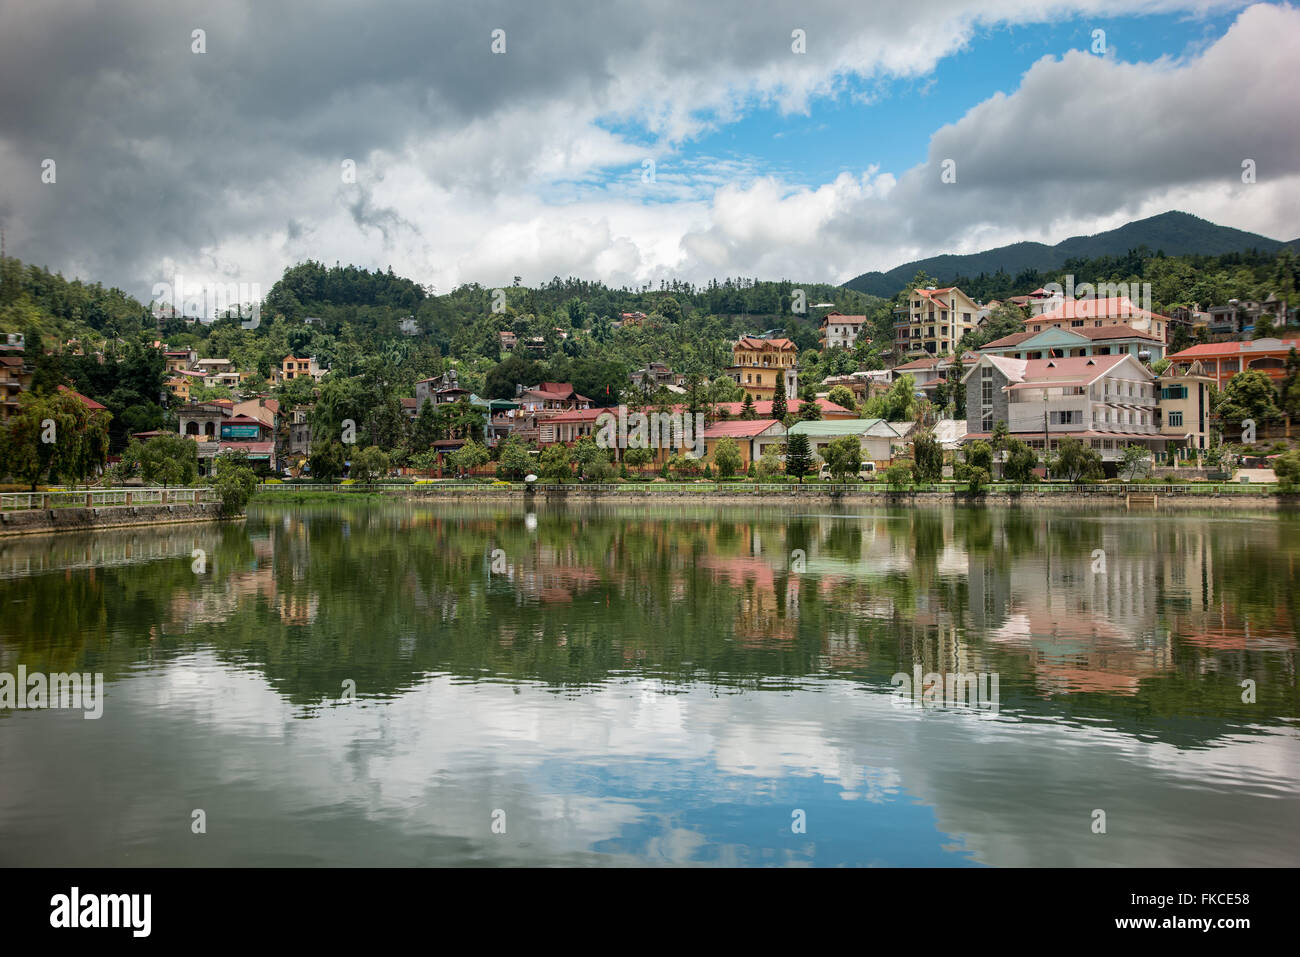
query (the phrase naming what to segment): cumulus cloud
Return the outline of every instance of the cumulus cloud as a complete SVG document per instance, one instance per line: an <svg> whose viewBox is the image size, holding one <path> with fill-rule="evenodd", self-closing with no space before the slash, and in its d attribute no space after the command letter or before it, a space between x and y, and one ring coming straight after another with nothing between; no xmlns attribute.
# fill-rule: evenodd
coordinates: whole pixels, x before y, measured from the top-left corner
<svg viewBox="0 0 1300 957"><path fill-rule="evenodd" d="M1185 59L1134 65L1075 52L1033 64L1017 90L987 100L932 135L927 161L910 170L865 169L819 184L767 172L742 158L693 156L692 139L767 106L797 114L848 85L927 77L942 59L970 45L985 26L1135 12L1120 0L927 2L863 10L831 0L699 3L584 0L558 9L496 0L472 5L409 0L323 6L299 0L277 5L121 2L110 5L51 0L0 6L0 213L14 255L120 285L142 296L171 269L270 284L285 266L306 257L394 269L444 290L459 282L580 275L616 284L740 274L831 281L941 250L961 251L1020 238L1058 239L1173 207L1284 238L1296 217L1297 130L1286 90L1300 44L1300 14L1288 6L1246 8L1227 34ZM957 183L940 184L937 166L947 157L957 162ZM1259 183L1240 184L1240 161L1257 160ZM40 162L57 160L57 184L40 184ZM1140 12L1182 9L1177 0L1149 0ZM808 54L790 51L794 29L806 31ZM506 53L490 52L494 29L505 29ZM345 182L339 170L346 159L356 163L356 183ZM191 52L196 29L205 30L206 53ZM656 164L653 182L642 177L647 158Z"/></svg>

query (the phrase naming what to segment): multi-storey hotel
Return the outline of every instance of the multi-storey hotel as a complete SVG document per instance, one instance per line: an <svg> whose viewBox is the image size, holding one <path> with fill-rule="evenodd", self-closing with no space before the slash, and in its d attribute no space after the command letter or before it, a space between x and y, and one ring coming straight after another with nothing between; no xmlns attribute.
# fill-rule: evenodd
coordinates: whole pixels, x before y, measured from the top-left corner
<svg viewBox="0 0 1300 957"><path fill-rule="evenodd" d="M976 329L988 311L956 287L934 288L918 288L911 291L905 318L895 323L895 351L905 355L941 355L955 352L957 344L965 334Z"/></svg>
<svg viewBox="0 0 1300 957"><path fill-rule="evenodd" d="M783 388L787 399L797 398L797 365L798 349L794 342L787 338L765 339L745 335L733 345L733 364L725 373L743 387L746 394L756 401L773 399L778 388Z"/></svg>

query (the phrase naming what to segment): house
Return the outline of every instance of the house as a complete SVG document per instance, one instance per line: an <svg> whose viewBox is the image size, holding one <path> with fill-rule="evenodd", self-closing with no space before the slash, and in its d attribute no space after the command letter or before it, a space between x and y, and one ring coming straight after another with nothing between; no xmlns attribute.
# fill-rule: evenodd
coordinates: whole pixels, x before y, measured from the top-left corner
<svg viewBox="0 0 1300 957"><path fill-rule="evenodd" d="M590 409L593 404L591 399L578 394L570 383L543 382L531 388L517 387L516 400L519 404L521 410L527 413L568 411L578 409Z"/></svg>
<svg viewBox="0 0 1300 957"><path fill-rule="evenodd" d="M833 376L823 379L821 385L828 392L838 386L844 386L852 391L856 401L860 403L887 390L893 378L893 371L887 369L859 371L841 376Z"/></svg>
<svg viewBox="0 0 1300 957"><path fill-rule="evenodd" d="M558 444L570 445L585 437L594 436L599 429L597 419L602 415L609 413L609 409L585 408L564 411L538 420L539 444L543 446Z"/></svg>
<svg viewBox="0 0 1300 957"><path fill-rule="evenodd" d="M225 358L205 358L195 360L192 364L192 369L206 376L235 371L232 360Z"/></svg>
<svg viewBox="0 0 1300 957"><path fill-rule="evenodd" d="M1172 446L1182 441L1185 454L1209 448L1210 392L1215 380L1207 374L1197 360L1183 367L1186 371L1177 371L1173 364L1158 378L1159 400L1157 423L1161 433L1169 437Z"/></svg>
<svg viewBox="0 0 1300 957"><path fill-rule="evenodd" d="M1165 340L1159 336L1119 323L1104 326L1088 325L1066 328L1055 325L1038 332L1032 330L1016 333L991 341L978 351L984 354L1030 359L1122 354L1129 353L1144 361L1157 361L1165 353Z"/></svg>
<svg viewBox="0 0 1300 957"><path fill-rule="evenodd" d="M1162 453L1168 440L1160 431L1157 421L1158 398L1155 375L1132 354L1025 360L984 354L961 378L967 392L967 441L990 438L997 421L1005 422L1012 437L1022 440L1041 455L1057 449L1061 436L1073 436L1090 445L1112 469L1127 445L1138 445Z"/></svg>
<svg viewBox="0 0 1300 957"><path fill-rule="evenodd" d="M906 438L891 424L882 419L855 419L849 420L800 421L792 425L788 431L789 435L807 435L812 450L822 457L825 449L833 441L847 435L857 436L863 451L863 459L872 461L882 467L889 464L895 453L903 451Z"/></svg>
<svg viewBox="0 0 1300 957"><path fill-rule="evenodd" d="M630 377L632 385L637 389L648 392L653 392L662 387L676 389L684 385L685 379L684 375L674 373L666 364L658 362L650 362L644 368L634 371Z"/></svg>
<svg viewBox="0 0 1300 957"><path fill-rule="evenodd" d="M1062 300L1055 308L1040 315L1032 315L1024 321L1027 332L1040 332L1050 328L1077 330L1087 328L1098 329L1114 326L1124 326L1147 333L1162 342L1168 341L1170 317L1152 312L1134 304L1128 296Z"/></svg>
<svg viewBox="0 0 1300 957"><path fill-rule="evenodd" d="M904 375L912 375L917 389L928 398L933 399L934 391L939 384L947 379L954 364L953 358L948 355L932 357L925 357L907 362L895 367L892 371L894 382ZM970 353L963 353L961 361L964 369L976 363L978 357Z"/></svg>
<svg viewBox="0 0 1300 957"><path fill-rule="evenodd" d="M866 315L846 315L833 310L823 316L820 323L820 346L822 350L833 348L853 348L860 340L868 344L871 340L861 335L868 322Z"/></svg>
<svg viewBox="0 0 1300 957"><path fill-rule="evenodd" d="M195 376L182 373L164 380L164 386L171 394L182 402L189 403L191 384ZM200 376L198 381L202 381Z"/></svg>
<svg viewBox="0 0 1300 957"><path fill-rule="evenodd" d="M282 361L280 368L274 371L277 384L297 378L309 377L318 382L323 376L326 370L321 370L314 357L303 358L291 356L287 356Z"/></svg>
<svg viewBox="0 0 1300 957"><path fill-rule="evenodd" d="M469 398L472 393L460 386L457 370L449 369L441 375L418 381L415 385L415 406L417 413L426 400L432 400L435 405L443 404Z"/></svg>
<svg viewBox="0 0 1300 957"><path fill-rule="evenodd" d="M197 360L197 354L192 348L183 350L164 350L165 366L165 371L169 373L180 372L191 368Z"/></svg>
<svg viewBox="0 0 1300 957"><path fill-rule="evenodd" d="M498 331L499 346L502 353L512 353L518 345L518 338L513 331L506 330Z"/></svg>
<svg viewBox="0 0 1300 957"><path fill-rule="evenodd" d="M0 354L0 421L6 420L19 409L19 396L31 388L34 371L28 364L24 352L10 350Z"/></svg>
<svg viewBox="0 0 1300 957"><path fill-rule="evenodd" d="M1231 341L1199 344L1169 355L1171 369L1186 374L1194 362L1199 363L1205 375L1210 376L1218 389L1222 390L1230 379L1240 371L1256 370L1265 372L1277 384L1284 378L1286 360L1292 348L1300 348L1300 336L1294 335L1283 339L1269 337L1251 341Z"/></svg>
<svg viewBox="0 0 1300 957"><path fill-rule="evenodd" d="M908 307L896 311L895 334L895 351L904 355L926 354L936 356L955 352L957 345L965 335L978 327L982 307L956 287L917 287L909 294Z"/></svg>
<svg viewBox="0 0 1300 957"><path fill-rule="evenodd" d="M409 336L416 336L420 332L418 323L414 316L408 316L399 321L399 330L402 335Z"/></svg>
<svg viewBox="0 0 1300 957"><path fill-rule="evenodd" d="M706 454L711 460L714 455L718 442L725 438L733 439L739 451L742 461L741 470L747 470L751 462L757 461L769 447L780 454L788 433L780 420L770 419L716 421L703 432Z"/></svg>
<svg viewBox="0 0 1300 957"><path fill-rule="evenodd" d="M756 401L773 399L777 388L784 388L788 399L796 398L798 392L797 371L798 348L789 338L764 339L746 335L733 344L733 365L726 370L726 374L743 387L746 394Z"/></svg>

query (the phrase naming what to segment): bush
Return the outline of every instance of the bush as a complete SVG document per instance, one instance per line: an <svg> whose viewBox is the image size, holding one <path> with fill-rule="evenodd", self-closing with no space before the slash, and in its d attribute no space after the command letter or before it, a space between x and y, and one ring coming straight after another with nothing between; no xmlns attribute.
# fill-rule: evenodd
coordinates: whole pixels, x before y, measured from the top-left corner
<svg viewBox="0 0 1300 957"><path fill-rule="evenodd" d="M216 475L213 486L220 500L222 514L226 516L241 514L257 488L257 478L252 469L248 467L247 453L242 452L237 453L220 453L216 459Z"/></svg>
<svg viewBox="0 0 1300 957"><path fill-rule="evenodd" d="M913 467L912 463L905 461L901 461L890 465L884 471L884 476L891 489L900 490L909 487L912 481Z"/></svg>
<svg viewBox="0 0 1300 957"><path fill-rule="evenodd" d="M1300 491L1300 451L1292 450L1278 457L1274 462L1274 471L1278 478L1280 491L1287 492L1293 492Z"/></svg>

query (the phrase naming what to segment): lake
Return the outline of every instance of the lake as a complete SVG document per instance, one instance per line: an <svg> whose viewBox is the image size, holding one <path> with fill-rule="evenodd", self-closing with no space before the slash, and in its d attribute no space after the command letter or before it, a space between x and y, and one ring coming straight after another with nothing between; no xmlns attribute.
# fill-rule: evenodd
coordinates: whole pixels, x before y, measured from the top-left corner
<svg viewBox="0 0 1300 957"><path fill-rule="evenodd" d="M370 501L288 505L261 498L243 522L0 540L0 672L103 674L102 716L74 708L0 708L0 865L491 865L1214 866L1300 864L1300 743L1296 621L1300 520L1290 515L1030 509L784 507L439 505Z"/></svg>

